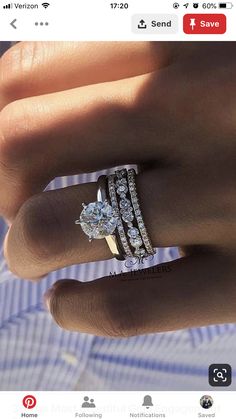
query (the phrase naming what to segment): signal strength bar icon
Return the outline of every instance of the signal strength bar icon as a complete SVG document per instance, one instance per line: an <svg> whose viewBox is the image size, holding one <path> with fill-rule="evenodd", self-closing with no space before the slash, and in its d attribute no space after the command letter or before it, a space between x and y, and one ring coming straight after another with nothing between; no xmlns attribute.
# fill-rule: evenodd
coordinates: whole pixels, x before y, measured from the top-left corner
<svg viewBox="0 0 236 419"><path fill-rule="evenodd" d="M49 7L51 5L49 3L45 2L43 3L42 4L42 5L45 9Z"/></svg>
<svg viewBox="0 0 236 419"><path fill-rule="evenodd" d="M9 4L5 5L4 4L3 9L11 9L12 7L12 3Z"/></svg>

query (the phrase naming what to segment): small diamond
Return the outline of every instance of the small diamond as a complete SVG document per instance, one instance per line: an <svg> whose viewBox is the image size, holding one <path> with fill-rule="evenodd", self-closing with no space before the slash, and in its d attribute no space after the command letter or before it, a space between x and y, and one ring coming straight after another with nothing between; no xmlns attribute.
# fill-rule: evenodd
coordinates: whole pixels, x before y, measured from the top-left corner
<svg viewBox="0 0 236 419"><path fill-rule="evenodd" d="M127 212L123 212L122 217L122 218L126 223L131 222L133 221L134 217L133 213L131 212L125 211Z"/></svg>
<svg viewBox="0 0 236 419"><path fill-rule="evenodd" d="M130 200L126 199L122 199L120 202L120 208L122 209L126 209L130 207L131 205L131 204Z"/></svg>
<svg viewBox="0 0 236 419"><path fill-rule="evenodd" d="M126 213L133 213L133 209L131 205L129 207L121 209L120 212L122 215Z"/></svg>
<svg viewBox="0 0 236 419"><path fill-rule="evenodd" d="M123 194L128 192L128 190L127 186L123 185L122 185L118 187L117 190L117 194L122 195L120 194L124 195Z"/></svg>
<svg viewBox="0 0 236 419"><path fill-rule="evenodd" d="M81 213L80 218L81 227L85 234L87 235L92 239L101 239L113 233L117 226L117 218L114 209L106 201L102 202L98 201L89 204L85 206Z"/></svg>
<svg viewBox="0 0 236 419"><path fill-rule="evenodd" d="M127 180L124 178L122 178L116 181L116 187L125 186L127 186Z"/></svg>
<svg viewBox="0 0 236 419"><path fill-rule="evenodd" d="M126 174L126 170L124 169L116 171L116 176L119 178L117 179L122 179L122 177Z"/></svg>
<svg viewBox="0 0 236 419"><path fill-rule="evenodd" d="M129 229L128 232L128 236L132 238L137 238L139 235L139 230L137 228L133 227Z"/></svg>
<svg viewBox="0 0 236 419"><path fill-rule="evenodd" d="M135 238L131 238L130 241L130 242L133 247L140 247L142 244L142 239L139 237Z"/></svg>

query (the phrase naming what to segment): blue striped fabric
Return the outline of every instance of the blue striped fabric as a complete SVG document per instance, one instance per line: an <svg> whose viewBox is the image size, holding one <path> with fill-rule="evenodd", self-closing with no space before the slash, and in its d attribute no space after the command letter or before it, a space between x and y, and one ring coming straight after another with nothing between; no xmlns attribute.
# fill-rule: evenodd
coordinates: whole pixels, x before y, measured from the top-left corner
<svg viewBox="0 0 236 419"><path fill-rule="evenodd" d="M125 268L122 263L114 260L68 267L50 274L39 283L34 284L14 277L8 270L1 249L0 260L0 390L150 390L197 390L208 389L207 372L209 364L217 362L226 362L235 365L236 340L236 326L232 324L199 328L168 333L155 334L124 339L111 339L64 331L55 325L42 303L42 296L51 284L61 278L76 278L85 281L100 277ZM98 174L56 178L47 189L53 189L89 181L95 181ZM169 261L178 257L177 249L160 249L152 264ZM1 219L0 234L2 243L6 229L5 223ZM231 389L236 389L234 383Z"/></svg>

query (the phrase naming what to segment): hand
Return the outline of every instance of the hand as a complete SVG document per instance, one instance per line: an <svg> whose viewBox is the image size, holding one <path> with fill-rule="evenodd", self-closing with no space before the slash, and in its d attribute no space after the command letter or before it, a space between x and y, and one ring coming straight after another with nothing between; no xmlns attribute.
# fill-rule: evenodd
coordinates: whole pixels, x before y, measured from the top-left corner
<svg viewBox="0 0 236 419"><path fill-rule="evenodd" d="M155 247L180 246L183 259L166 264L166 271L160 279L158 273L144 271L139 280L132 282L130 274L118 276L115 280L104 278L88 283L67 280L56 283L47 296L51 312L58 324L66 329L108 336L128 336L219 323L234 322L236 318L235 302L236 298L236 194L235 190L236 172L235 160L236 148L236 43L151 43L20 43L7 52L0 62L0 93L2 110L0 116L0 212L7 219L10 226L5 242L5 253L10 269L21 277L36 278L49 272L72 264L107 259L111 256L104 239L90 243L80 228L74 225L74 220L78 218L82 203L96 200L96 184L85 184L54 191L42 192L53 177L90 171L132 163L139 164L143 169L138 178L138 187L144 219Z"/></svg>

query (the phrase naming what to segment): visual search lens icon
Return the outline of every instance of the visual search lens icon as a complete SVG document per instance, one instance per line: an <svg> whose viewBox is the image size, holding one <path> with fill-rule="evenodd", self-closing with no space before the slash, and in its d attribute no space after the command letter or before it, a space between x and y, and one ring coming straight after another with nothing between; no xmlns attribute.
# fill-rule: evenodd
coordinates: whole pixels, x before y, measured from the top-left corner
<svg viewBox="0 0 236 419"><path fill-rule="evenodd" d="M144 400L142 406L146 407L146 409L148 409L153 406L152 397L150 395L146 395L144 398Z"/></svg>
<svg viewBox="0 0 236 419"><path fill-rule="evenodd" d="M209 384L214 387L226 387L231 385L232 381L232 367L228 364L211 364L209 368Z"/></svg>

